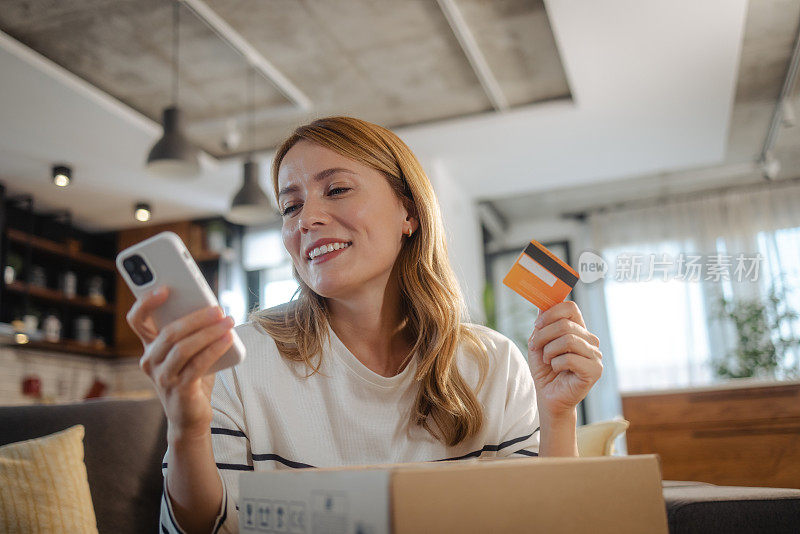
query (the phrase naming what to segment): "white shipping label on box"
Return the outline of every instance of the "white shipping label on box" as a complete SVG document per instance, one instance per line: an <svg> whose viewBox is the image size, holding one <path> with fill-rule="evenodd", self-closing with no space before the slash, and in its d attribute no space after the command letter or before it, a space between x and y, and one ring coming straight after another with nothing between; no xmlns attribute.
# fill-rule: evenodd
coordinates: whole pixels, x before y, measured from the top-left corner
<svg viewBox="0 0 800 534"><path fill-rule="evenodd" d="M275 471L263 473L244 473L240 475L239 523L240 533L339 534L390 534L390 470L331 471L325 472L310 470L306 471Z"/></svg>

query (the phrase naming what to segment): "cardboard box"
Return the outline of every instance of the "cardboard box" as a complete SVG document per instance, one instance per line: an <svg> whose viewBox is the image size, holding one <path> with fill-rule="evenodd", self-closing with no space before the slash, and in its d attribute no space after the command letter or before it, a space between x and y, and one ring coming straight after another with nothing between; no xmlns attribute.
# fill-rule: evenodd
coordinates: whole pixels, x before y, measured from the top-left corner
<svg viewBox="0 0 800 534"><path fill-rule="evenodd" d="M240 479L239 518L240 532L254 534L267 532L373 534L526 532L611 534L668 533L658 457L653 454L622 457L505 459L360 467L243 473Z"/></svg>

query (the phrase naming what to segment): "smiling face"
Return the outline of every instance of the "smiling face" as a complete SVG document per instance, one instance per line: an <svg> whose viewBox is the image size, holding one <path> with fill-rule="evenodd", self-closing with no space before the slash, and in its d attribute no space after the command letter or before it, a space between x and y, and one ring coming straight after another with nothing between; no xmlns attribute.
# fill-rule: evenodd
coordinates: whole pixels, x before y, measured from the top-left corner
<svg viewBox="0 0 800 534"><path fill-rule="evenodd" d="M408 229L416 230L416 222L409 214L381 172L343 156L334 151L302 139L288 151L281 162L278 174L279 208L282 214L282 238L300 277L316 293L327 298L345 298L364 291L384 291ZM326 253L319 247L323 244L335 250Z"/></svg>

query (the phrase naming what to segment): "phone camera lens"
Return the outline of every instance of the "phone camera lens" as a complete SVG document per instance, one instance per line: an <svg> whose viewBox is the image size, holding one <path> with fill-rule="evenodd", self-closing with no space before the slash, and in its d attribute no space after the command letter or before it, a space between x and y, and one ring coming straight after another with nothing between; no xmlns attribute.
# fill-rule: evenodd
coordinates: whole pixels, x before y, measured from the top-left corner
<svg viewBox="0 0 800 534"><path fill-rule="evenodd" d="M134 255L123 260L123 265L126 271L129 275L134 284L141 286L153 280L153 275L142 257L138 255Z"/></svg>

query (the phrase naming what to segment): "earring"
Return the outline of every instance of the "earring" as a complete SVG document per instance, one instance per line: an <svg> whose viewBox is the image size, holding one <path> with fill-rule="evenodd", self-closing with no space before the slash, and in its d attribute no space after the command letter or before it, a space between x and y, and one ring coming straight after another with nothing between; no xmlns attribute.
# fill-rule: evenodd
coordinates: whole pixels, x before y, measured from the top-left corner
<svg viewBox="0 0 800 534"><path fill-rule="evenodd" d="M411 228L409 228L408 233L408 237L412 237L411 236L413 232Z"/></svg>

